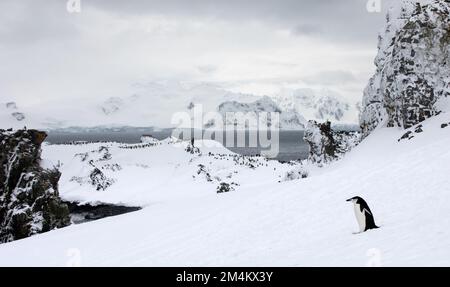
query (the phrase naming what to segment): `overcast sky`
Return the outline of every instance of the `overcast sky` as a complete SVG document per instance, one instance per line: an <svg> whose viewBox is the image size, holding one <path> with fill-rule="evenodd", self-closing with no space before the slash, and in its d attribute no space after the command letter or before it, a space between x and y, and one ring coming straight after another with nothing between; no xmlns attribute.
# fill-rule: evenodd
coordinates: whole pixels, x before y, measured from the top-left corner
<svg viewBox="0 0 450 287"><path fill-rule="evenodd" d="M384 13L392 0L381 0L383 12L379 13L369 13L366 8L367 0L224 0L220 1L208 0L108 0L81 0L81 13L68 13L65 0L0 0L0 102L15 100L23 104L58 98L77 99L92 97L127 96L133 83L163 80L189 82L205 82L214 83L231 90L258 94L275 94L284 88L307 87L333 89L354 102L361 98L363 88L374 70L373 59L376 53L377 34L384 22Z"/></svg>

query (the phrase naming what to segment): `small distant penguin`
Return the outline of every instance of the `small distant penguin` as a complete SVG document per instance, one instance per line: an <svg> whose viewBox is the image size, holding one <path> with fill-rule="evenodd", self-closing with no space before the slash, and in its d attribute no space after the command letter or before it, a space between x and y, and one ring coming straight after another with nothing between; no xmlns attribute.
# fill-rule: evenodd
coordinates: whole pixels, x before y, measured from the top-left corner
<svg viewBox="0 0 450 287"><path fill-rule="evenodd" d="M350 201L353 202L355 215L360 228L360 232L364 232L370 229L380 228L375 224L375 222L373 214L368 205L364 199L358 196L356 196L346 200L346 201Z"/></svg>

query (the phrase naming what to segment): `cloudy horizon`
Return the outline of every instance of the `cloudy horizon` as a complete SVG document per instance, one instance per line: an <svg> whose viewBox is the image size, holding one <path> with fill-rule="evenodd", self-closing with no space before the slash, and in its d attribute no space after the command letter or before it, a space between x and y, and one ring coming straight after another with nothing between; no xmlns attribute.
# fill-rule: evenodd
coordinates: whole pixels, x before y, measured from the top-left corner
<svg viewBox="0 0 450 287"><path fill-rule="evenodd" d="M22 105L34 105L55 100L76 100L95 97L101 98L132 95L132 84L158 81L212 84L236 92L258 95L276 95L287 89L305 88L330 90L335 92L351 103L357 103L361 98L363 89L375 68L373 62L377 49L377 34L384 24L385 12L392 1L381 1L381 12L370 13L367 9L367 0L275 1L204 1L200 0L184 1L114 1L80 0L81 8L79 12L70 13L67 9L67 1L17 1L7 0L0 3L0 52L1 70L0 88L1 102L12 100L18 101Z"/></svg>

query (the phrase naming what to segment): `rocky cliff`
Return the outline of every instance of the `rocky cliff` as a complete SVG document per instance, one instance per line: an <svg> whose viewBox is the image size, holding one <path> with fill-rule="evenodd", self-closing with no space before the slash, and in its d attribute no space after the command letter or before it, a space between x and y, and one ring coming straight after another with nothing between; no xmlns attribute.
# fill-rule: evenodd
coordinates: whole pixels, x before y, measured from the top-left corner
<svg viewBox="0 0 450 287"><path fill-rule="evenodd" d="M315 121L309 121L304 134L304 139L310 146L308 160L311 162L320 166L342 157L345 153L349 151L360 142L360 133L358 132L333 130L329 121L323 123L319 123Z"/></svg>
<svg viewBox="0 0 450 287"><path fill-rule="evenodd" d="M404 128L409 128L439 112L436 103L439 99L450 95L450 0L440 0L425 4L413 3L405 0L399 10L391 9L387 15L387 21L384 33L379 36L378 54L375 60L376 72L369 82L364 92L360 122L364 137L381 123L391 127L396 126Z"/></svg>
<svg viewBox="0 0 450 287"><path fill-rule="evenodd" d="M70 224L69 211L67 206L61 202L58 192L58 181L61 174L56 170L45 170L40 165L41 144L46 137L46 133L35 130L19 130L15 132L11 131L0 130L0 243L11 241L65 226Z"/></svg>

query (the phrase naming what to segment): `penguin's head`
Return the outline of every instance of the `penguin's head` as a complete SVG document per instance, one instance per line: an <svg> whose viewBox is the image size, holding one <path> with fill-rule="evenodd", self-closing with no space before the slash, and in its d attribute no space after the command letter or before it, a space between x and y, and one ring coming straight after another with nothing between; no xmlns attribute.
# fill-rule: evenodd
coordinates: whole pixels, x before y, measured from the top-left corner
<svg viewBox="0 0 450 287"><path fill-rule="evenodd" d="M345 201L349 201L348 202L358 203L358 200L359 202L362 198L358 196L357 196L350 198Z"/></svg>

